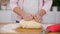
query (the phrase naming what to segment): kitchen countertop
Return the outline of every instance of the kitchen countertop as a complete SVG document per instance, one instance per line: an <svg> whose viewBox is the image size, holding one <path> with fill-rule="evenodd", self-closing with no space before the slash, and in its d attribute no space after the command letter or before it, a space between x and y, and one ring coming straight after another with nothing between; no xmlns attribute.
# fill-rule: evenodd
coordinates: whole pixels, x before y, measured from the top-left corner
<svg viewBox="0 0 60 34"><path fill-rule="evenodd" d="M17 28L16 31L20 33L0 33L1 34L40 34L42 30L41 28L37 29L29 29ZM0 23L0 27L2 27L4 25L9 24L7 23L3 24L5 23ZM52 32L46 34L60 34L60 32L58 32L50 33Z"/></svg>

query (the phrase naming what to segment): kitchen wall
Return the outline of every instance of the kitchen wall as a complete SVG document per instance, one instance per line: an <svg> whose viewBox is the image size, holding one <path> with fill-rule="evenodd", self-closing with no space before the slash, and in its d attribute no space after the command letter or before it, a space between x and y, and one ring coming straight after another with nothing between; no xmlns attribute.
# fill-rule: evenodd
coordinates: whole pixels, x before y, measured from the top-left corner
<svg viewBox="0 0 60 34"><path fill-rule="evenodd" d="M0 13L0 22L15 22L16 20L15 12L14 14L12 11L13 10L1 10Z"/></svg>
<svg viewBox="0 0 60 34"><path fill-rule="evenodd" d="M60 12L56 12L52 11L54 12L50 12L43 17L43 22L46 23L60 23Z"/></svg>
<svg viewBox="0 0 60 34"><path fill-rule="evenodd" d="M5 11L7 10L1 10L0 13L0 22L10 22L11 20L11 11L9 10Z"/></svg>

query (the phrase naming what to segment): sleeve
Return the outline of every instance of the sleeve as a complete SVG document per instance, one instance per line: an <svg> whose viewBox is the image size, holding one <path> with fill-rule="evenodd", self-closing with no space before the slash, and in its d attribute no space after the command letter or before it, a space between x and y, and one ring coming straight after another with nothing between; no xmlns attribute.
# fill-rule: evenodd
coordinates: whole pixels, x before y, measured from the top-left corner
<svg viewBox="0 0 60 34"><path fill-rule="evenodd" d="M17 2L18 4L18 0L10 0L10 6L12 10L16 7L18 7Z"/></svg>
<svg viewBox="0 0 60 34"><path fill-rule="evenodd" d="M42 8L43 9L47 12L49 12L50 9L52 5L52 0L44 0L44 4Z"/></svg>

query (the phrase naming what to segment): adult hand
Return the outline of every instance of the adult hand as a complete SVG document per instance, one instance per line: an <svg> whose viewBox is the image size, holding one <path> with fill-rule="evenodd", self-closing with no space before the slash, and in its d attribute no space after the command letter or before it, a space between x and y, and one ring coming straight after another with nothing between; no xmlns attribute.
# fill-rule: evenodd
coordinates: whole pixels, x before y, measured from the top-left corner
<svg viewBox="0 0 60 34"><path fill-rule="evenodd" d="M35 21L40 22L38 23L42 23L42 17L37 14L33 16Z"/></svg>
<svg viewBox="0 0 60 34"><path fill-rule="evenodd" d="M33 20L33 17L29 14L25 14L23 17L23 19L27 21L32 20Z"/></svg>

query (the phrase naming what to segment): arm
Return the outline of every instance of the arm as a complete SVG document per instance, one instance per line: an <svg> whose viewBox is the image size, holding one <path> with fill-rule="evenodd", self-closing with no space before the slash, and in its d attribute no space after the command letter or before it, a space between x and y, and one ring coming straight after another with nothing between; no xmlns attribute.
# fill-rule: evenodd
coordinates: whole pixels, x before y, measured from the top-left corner
<svg viewBox="0 0 60 34"><path fill-rule="evenodd" d="M10 0L10 5L14 13L15 12L17 15L22 16L23 19L26 20L32 20L33 18L31 15L27 14L20 8L19 7L17 3L18 3L18 0Z"/></svg>
<svg viewBox="0 0 60 34"><path fill-rule="evenodd" d="M52 4L52 0L44 0L44 4L42 8L34 17L34 18L36 21L41 23L43 19L42 18L48 11L50 8Z"/></svg>
<svg viewBox="0 0 60 34"><path fill-rule="evenodd" d="M25 15L25 14L22 9L18 7L18 3L17 5L18 0L10 0L10 5L14 13L15 12L17 15L21 16Z"/></svg>
<svg viewBox="0 0 60 34"><path fill-rule="evenodd" d="M52 0L44 0L44 4L42 8L39 12L39 15L42 16L46 14L50 9L52 5Z"/></svg>

